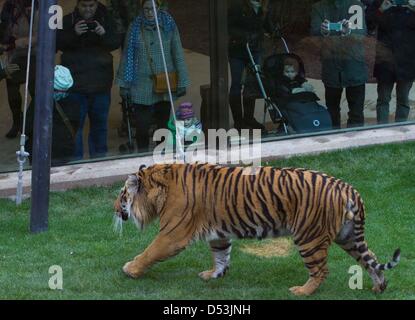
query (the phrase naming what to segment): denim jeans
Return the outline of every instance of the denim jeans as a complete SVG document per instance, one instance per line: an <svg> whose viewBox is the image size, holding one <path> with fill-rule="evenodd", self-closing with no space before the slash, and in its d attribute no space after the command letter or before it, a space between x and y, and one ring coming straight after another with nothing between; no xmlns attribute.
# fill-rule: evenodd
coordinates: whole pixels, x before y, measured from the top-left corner
<svg viewBox="0 0 415 320"><path fill-rule="evenodd" d="M410 109L409 98L409 94L411 89L413 85L413 82L405 81L398 81L396 85L396 97L397 101L395 119L396 122L400 122L407 121L408 119ZM378 92L377 111L377 118L378 124L385 124L389 122L389 111L392 92L395 84L392 82L379 82L377 88Z"/></svg>
<svg viewBox="0 0 415 320"><path fill-rule="evenodd" d="M94 158L105 157L108 150L107 144L108 126L108 117L111 100L110 93L100 94L88 94L90 95L73 93L69 95L68 99L79 103L80 107L80 124L79 129L76 135L75 150L75 154L74 156L75 160L80 160L84 158L83 149L83 130L86 118L88 115L90 127L88 141L90 158Z"/></svg>

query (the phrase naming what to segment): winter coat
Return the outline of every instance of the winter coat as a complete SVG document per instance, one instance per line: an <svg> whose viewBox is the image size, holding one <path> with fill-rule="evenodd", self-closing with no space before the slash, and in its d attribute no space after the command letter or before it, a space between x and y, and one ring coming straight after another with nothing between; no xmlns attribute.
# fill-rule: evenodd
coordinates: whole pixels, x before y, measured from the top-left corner
<svg viewBox="0 0 415 320"><path fill-rule="evenodd" d="M8 46L7 54L9 63L17 63L16 61L26 60L27 59L30 25L30 14L26 14L22 2L9 0L4 3L0 16L0 43ZM39 19L38 5L36 0L35 2L35 9L32 38L32 55L36 55L36 42ZM16 40L24 41L24 44L17 47L15 43ZM23 71L24 73L25 66L18 63Z"/></svg>
<svg viewBox="0 0 415 320"><path fill-rule="evenodd" d="M297 88L301 88L303 84L308 81L306 79L300 76L297 76L292 80L285 76L281 76L281 77L277 83L278 83L278 96L281 97L288 97L292 95L292 93L293 89Z"/></svg>
<svg viewBox="0 0 415 320"><path fill-rule="evenodd" d="M415 81L415 12L403 7L394 7L382 13L378 9L383 1L377 0L367 9L367 19L370 24L378 27L377 40L378 38L374 75L378 80L382 82L411 81Z"/></svg>
<svg viewBox="0 0 415 320"><path fill-rule="evenodd" d="M361 2L357 0L323 0L312 6L311 32L312 36L321 37L321 46L322 80L325 85L329 87L340 88L358 86L366 83L368 79L368 67L365 58L364 39L367 33L366 23L363 16L363 28L352 30L350 35L343 36L335 34L325 37L321 35L321 25L326 19L332 22L338 22L344 19L349 20L352 15L348 12L351 6L361 6L364 14L363 6Z"/></svg>
<svg viewBox="0 0 415 320"><path fill-rule="evenodd" d="M102 37L92 32L88 32L79 36L75 33L74 28L75 24L82 19L77 9L73 13L66 15L63 19L63 29L57 31L57 50L62 51L61 64L70 70L74 80L74 85L70 91L74 93L88 94L109 93L111 89L114 75L113 68L113 57L111 52L119 48L122 40L120 35L115 32L114 24L108 15L105 6L100 4L95 15L92 19L98 21L104 28L106 32Z"/></svg>
<svg viewBox="0 0 415 320"><path fill-rule="evenodd" d="M231 0L228 11L228 28L229 42L228 46L229 50L229 58L233 58L248 59L248 55L246 47L246 44L249 38L251 48L250 48L253 53L260 53L262 49L262 45L265 32L269 32L271 28L269 25L269 20L264 16L263 7L256 13L253 8L248 5L246 0Z"/></svg>
<svg viewBox="0 0 415 320"><path fill-rule="evenodd" d="M135 65L139 66L136 72L137 79L135 83L126 83L124 77L130 36L131 36L133 23L131 24L126 37L123 55L119 67L116 78L116 83L122 88L127 88L133 104L152 105L164 101L169 101L169 94L158 94L153 91L153 74L164 73L164 67L161 48L156 27L152 27L148 26L144 27L145 39L147 43L147 49L143 37L143 29L139 29L138 43L135 47L136 52L135 56L136 58ZM178 76L178 88L185 88L189 86L190 82L179 32L176 26L174 30L169 32L165 31L162 24L160 28L165 55L168 73L176 71ZM150 67L149 57L153 59ZM173 99L177 98L173 93Z"/></svg>

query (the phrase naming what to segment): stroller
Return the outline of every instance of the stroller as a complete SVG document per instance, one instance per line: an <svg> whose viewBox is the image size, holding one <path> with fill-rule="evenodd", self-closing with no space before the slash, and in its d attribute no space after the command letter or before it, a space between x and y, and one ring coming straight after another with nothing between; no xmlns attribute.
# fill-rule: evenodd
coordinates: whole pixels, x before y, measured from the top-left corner
<svg viewBox="0 0 415 320"><path fill-rule="evenodd" d="M247 42L246 47L251 63L250 67L251 75L255 75L255 81L252 81L250 86L245 85L243 94L263 98L265 103L264 108L263 124L265 125L266 117L266 113L268 112L272 121L277 127L277 133L281 133L287 135L293 133L307 133L330 130L332 126L331 118L326 108L318 103L319 98L314 93L304 94L296 94L295 101L287 101L278 96L278 89L279 81L278 77L283 67L284 60L288 57L297 60L299 67L299 75L305 79L305 68L302 59L297 55L290 52L286 41L283 36L276 31L274 37L280 39L284 45L285 53L279 54L274 54L266 58L262 67L255 62L250 47L250 41Z"/></svg>
<svg viewBox="0 0 415 320"><path fill-rule="evenodd" d="M120 154L129 154L134 153L135 149L135 144L133 140L134 136L133 131L133 127L131 122L132 110L131 106L130 99L128 96L121 101L122 108L125 118L127 133L128 140L126 143L119 146L119 150ZM120 131L119 134L121 136Z"/></svg>

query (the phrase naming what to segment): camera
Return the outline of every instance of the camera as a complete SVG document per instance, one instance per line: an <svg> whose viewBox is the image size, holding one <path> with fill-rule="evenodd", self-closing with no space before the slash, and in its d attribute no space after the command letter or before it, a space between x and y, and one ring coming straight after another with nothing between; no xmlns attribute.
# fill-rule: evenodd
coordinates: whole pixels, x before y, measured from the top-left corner
<svg viewBox="0 0 415 320"><path fill-rule="evenodd" d="M343 24L339 22L337 23L329 23L328 28L329 31L333 31L340 32L343 30Z"/></svg>
<svg viewBox="0 0 415 320"><path fill-rule="evenodd" d="M86 25L87 25L88 31L94 31L97 26L98 26L96 21L85 21Z"/></svg>

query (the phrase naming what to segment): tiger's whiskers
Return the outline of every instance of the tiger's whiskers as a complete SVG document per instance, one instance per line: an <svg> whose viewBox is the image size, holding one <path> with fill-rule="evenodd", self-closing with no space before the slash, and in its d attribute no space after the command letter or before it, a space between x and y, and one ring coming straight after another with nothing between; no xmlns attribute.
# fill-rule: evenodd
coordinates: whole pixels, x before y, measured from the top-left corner
<svg viewBox="0 0 415 320"><path fill-rule="evenodd" d="M114 215L113 222L113 230L115 233L119 233L119 236L122 236L123 226L123 221L121 217L117 215Z"/></svg>

